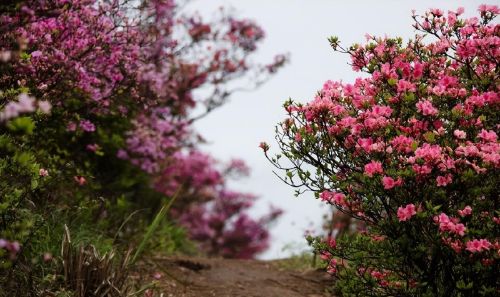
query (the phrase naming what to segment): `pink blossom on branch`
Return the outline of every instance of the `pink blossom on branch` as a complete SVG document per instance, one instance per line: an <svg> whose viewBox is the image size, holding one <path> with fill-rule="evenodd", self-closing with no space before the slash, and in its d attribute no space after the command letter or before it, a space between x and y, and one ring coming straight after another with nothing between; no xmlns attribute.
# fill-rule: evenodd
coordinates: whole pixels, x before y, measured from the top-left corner
<svg viewBox="0 0 500 297"><path fill-rule="evenodd" d="M458 210L459 215L462 217L464 217L472 214L472 208L469 206L465 206L463 210Z"/></svg>
<svg viewBox="0 0 500 297"><path fill-rule="evenodd" d="M397 211L397 215L400 222L402 221L406 221L408 220L417 213L416 210L415 205L413 204L409 204L404 207L399 207Z"/></svg>
<svg viewBox="0 0 500 297"><path fill-rule="evenodd" d="M381 162L377 161L371 161L371 162L365 165L364 167L364 171L365 175L370 176L368 177L373 177L374 174L382 174L383 172L383 170Z"/></svg>
<svg viewBox="0 0 500 297"><path fill-rule="evenodd" d="M466 250L470 251L472 253L478 253L483 251L484 250L491 250L489 249L493 246L492 245L488 240L484 239L474 239L466 242Z"/></svg>
<svg viewBox="0 0 500 297"><path fill-rule="evenodd" d="M385 176L382 178L382 182L384 186L384 189L391 189L402 184L402 180L400 177L396 180L395 180L391 177Z"/></svg>

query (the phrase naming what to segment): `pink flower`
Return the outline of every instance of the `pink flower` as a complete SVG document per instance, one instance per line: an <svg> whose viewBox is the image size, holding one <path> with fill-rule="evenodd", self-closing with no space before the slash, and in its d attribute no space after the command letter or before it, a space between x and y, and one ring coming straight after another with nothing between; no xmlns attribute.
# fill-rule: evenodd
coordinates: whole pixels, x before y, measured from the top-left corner
<svg viewBox="0 0 500 297"><path fill-rule="evenodd" d="M384 189L391 189L402 184L402 180L403 179L399 178L396 180L395 180L391 177L385 176L382 178L382 182L384 186Z"/></svg>
<svg viewBox="0 0 500 297"><path fill-rule="evenodd" d="M66 130L69 131L75 131L77 127L75 123L73 122L69 122L67 125Z"/></svg>
<svg viewBox="0 0 500 297"><path fill-rule="evenodd" d="M301 142L303 138L302 137L300 133L298 131L295 135L295 141L297 142Z"/></svg>
<svg viewBox="0 0 500 297"><path fill-rule="evenodd" d="M423 159L428 162L436 161L442 158L442 148L438 145L431 145L428 143L424 143L421 147L417 148L415 152L415 157Z"/></svg>
<svg viewBox="0 0 500 297"><path fill-rule="evenodd" d="M421 100L416 104L417 108L418 111L424 115L426 115L433 116L438 114L438 109L437 109L432 105L431 101L427 100Z"/></svg>
<svg viewBox="0 0 500 297"><path fill-rule="evenodd" d="M42 56L42 52L38 50L31 53L31 55L32 58L37 58L41 56Z"/></svg>
<svg viewBox="0 0 500 297"><path fill-rule="evenodd" d="M399 207L397 213L398 218L400 222L409 220L410 218L416 214L415 204L409 204L404 207Z"/></svg>
<svg viewBox="0 0 500 297"><path fill-rule="evenodd" d="M125 159L125 160L129 158L129 157L128 153L124 150L123 149L119 149L116 154L117 158L121 159Z"/></svg>
<svg viewBox="0 0 500 297"><path fill-rule="evenodd" d="M415 92L416 90L415 84L412 83L405 80L399 80L397 84L397 91L401 93L404 92L410 91L411 92Z"/></svg>
<svg viewBox="0 0 500 297"><path fill-rule="evenodd" d="M341 206L347 206L347 204L345 200L345 195L342 193L332 192L328 191L324 191L320 194L320 198L324 201Z"/></svg>
<svg viewBox="0 0 500 297"><path fill-rule="evenodd" d="M10 61L10 60L12 56L12 52L10 51L8 51L0 50L0 61L5 63L9 61Z"/></svg>
<svg viewBox="0 0 500 297"><path fill-rule="evenodd" d="M498 14L500 13L500 9L495 5L491 5L481 4L478 9L479 12L484 13L490 12L490 13L494 14Z"/></svg>
<svg viewBox="0 0 500 297"><path fill-rule="evenodd" d="M95 130L96 129L94 124L88 120L84 120L86 119L82 120L81 120L79 124L80 128L86 132L94 132Z"/></svg>
<svg viewBox="0 0 500 297"><path fill-rule="evenodd" d="M265 142L261 142L259 145L260 148L265 152L267 152L269 149L269 145Z"/></svg>
<svg viewBox="0 0 500 297"><path fill-rule="evenodd" d="M35 109L35 105L34 107L35 102L35 98L28 95L24 93L23 93L18 96L18 105L21 112L33 112Z"/></svg>
<svg viewBox="0 0 500 297"><path fill-rule="evenodd" d="M439 17L443 15L443 11L439 9L433 8L435 9L430 9L430 12L436 16Z"/></svg>
<svg viewBox="0 0 500 297"><path fill-rule="evenodd" d="M87 181L86 180L83 176L74 176L74 180L81 186L85 185Z"/></svg>
<svg viewBox="0 0 500 297"><path fill-rule="evenodd" d="M48 171L46 169L42 168L39 170L39 175L43 177L45 177L49 175Z"/></svg>
<svg viewBox="0 0 500 297"><path fill-rule="evenodd" d="M335 259L331 259L329 264L327 268L327 272L330 274L336 274L337 270L337 260Z"/></svg>
<svg viewBox="0 0 500 297"><path fill-rule="evenodd" d="M330 201L332 197L332 192L328 191L323 191L320 195L321 200L326 202L330 202Z"/></svg>
<svg viewBox="0 0 500 297"><path fill-rule="evenodd" d="M39 101L38 103L38 107L40 110L42 112L46 114L50 113L51 109L52 106L51 106L50 102L46 101Z"/></svg>
<svg viewBox="0 0 500 297"><path fill-rule="evenodd" d="M4 105L4 109L0 113L0 121L6 121L10 119L18 116L23 113L29 113L35 111L35 98L30 96L25 93L21 93L18 97L18 101L11 101Z"/></svg>
<svg viewBox="0 0 500 297"><path fill-rule="evenodd" d="M4 249L8 251L11 259L14 259L19 251L20 251L21 246L19 242L17 241L9 241L5 239L1 238L0 239L0 249Z"/></svg>
<svg viewBox="0 0 500 297"><path fill-rule="evenodd" d="M458 210L459 215L462 217L464 217L472 214L472 209L471 207L467 205L463 210Z"/></svg>
<svg viewBox="0 0 500 297"><path fill-rule="evenodd" d="M479 132L478 137L482 139L487 142L496 142L497 140L497 134L493 131L492 130L488 131L484 129L482 129L480 133Z"/></svg>
<svg viewBox="0 0 500 297"><path fill-rule="evenodd" d="M422 165L422 166L415 164L412 167L413 170L419 175L426 175L431 173L432 172L432 168L430 166L426 165Z"/></svg>
<svg viewBox="0 0 500 297"><path fill-rule="evenodd" d="M377 161L371 161L371 162L365 165L364 168L364 174L370 177L373 177L373 175L378 173L382 174L383 172L383 170L381 162Z"/></svg>
<svg viewBox="0 0 500 297"><path fill-rule="evenodd" d="M371 145L373 144L373 140L370 138L359 138L357 142L358 142L358 146L364 150L364 151L369 152L371 151Z"/></svg>
<svg viewBox="0 0 500 297"><path fill-rule="evenodd" d="M455 137L457 137L459 139L465 139L466 137L466 132L457 129L453 131L455 132L453 133Z"/></svg>
<svg viewBox="0 0 500 297"><path fill-rule="evenodd" d="M458 224L456 224L453 226L451 231L461 236L464 236L465 234L466 229L464 225L460 223Z"/></svg>
<svg viewBox="0 0 500 297"><path fill-rule="evenodd" d="M330 252L325 251L321 251L320 253L320 257L321 259L326 261L330 259L332 256Z"/></svg>
<svg viewBox="0 0 500 297"><path fill-rule="evenodd" d="M345 199L345 195L342 193L335 193L333 196L333 200L335 204L342 206L345 206L346 204Z"/></svg>
<svg viewBox="0 0 500 297"><path fill-rule="evenodd" d="M49 262L53 259L53 255L49 252L47 252L43 254L43 261L45 262Z"/></svg>
<svg viewBox="0 0 500 297"><path fill-rule="evenodd" d="M329 236L326 241L326 242L330 248L336 248L337 244L335 238L334 238L330 236Z"/></svg>
<svg viewBox="0 0 500 297"><path fill-rule="evenodd" d="M484 239L479 239L481 240L473 239L475 240L471 240L466 243L466 250L470 251L472 253L481 252L484 250L488 250L490 249L492 245L488 240Z"/></svg>
<svg viewBox="0 0 500 297"><path fill-rule="evenodd" d="M407 153L412 152L412 145L414 141L411 137L407 137L403 135L399 135L395 137L391 140L392 147L393 145L397 151Z"/></svg>
<svg viewBox="0 0 500 297"><path fill-rule="evenodd" d="M462 244L459 240L455 240L455 241L450 242L450 246L456 253L460 253L462 249Z"/></svg>
<svg viewBox="0 0 500 297"><path fill-rule="evenodd" d="M437 223L446 223L450 222L450 220L448 216L444 213L442 213L438 216L434 217L434 221Z"/></svg>
<svg viewBox="0 0 500 297"><path fill-rule="evenodd" d="M437 186L445 186L451 183L453 179L452 178L451 174L447 174L446 176L439 176L436 178L437 184Z"/></svg>
<svg viewBox="0 0 500 297"><path fill-rule="evenodd" d="M100 146L99 145L94 143L95 144L88 144L86 147L87 150L94 152L98 151L100 148Z"/></svg>
<svg viewBox="0 0 500 297"><path fill-rule="evenodd" d="M373 238L371 239L377 242L384 241L386 238L386 236L382 235L374 235L370 237Z"/></svg>
<svg viewBox="0 0 500 297"><path fill-rule="evenodd" d="M434 217L434 221L439 224L439 230L442 232L450 232L455 233L461 236L465 236L466 229L464 225L460 223L458 223L458 219L454 218L450 219L445 213L442 213L438 216Z"/></svg>

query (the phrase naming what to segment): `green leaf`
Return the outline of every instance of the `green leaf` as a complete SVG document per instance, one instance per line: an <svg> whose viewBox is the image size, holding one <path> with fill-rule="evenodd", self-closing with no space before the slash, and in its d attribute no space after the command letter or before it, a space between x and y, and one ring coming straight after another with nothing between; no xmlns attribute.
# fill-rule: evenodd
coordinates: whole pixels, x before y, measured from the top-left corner
<svg viewBox="0 0 500 297"><path fill-rule="evenodd" d="M411 147L414 152L418 147L418 143L419 142L416 141L412 142Z"/></svg>
<svg viewBox="0 0 500 297"><path fill-rule="evenodd" d="M18 163L23 166L26 166L30 164L32 159L32 155L30 153L26 152L18 152L14 157L14 158L16 161Z"/></svg>
<svg viewBox="0 0 500 297"><path fill-rule="evenodd" d="M173 196L169 200L168 202L164 204L155 217L150 225L149 225L145 234L134 254L131 261L131 264L134 264L144 249L146 244L151 238L155 231L158 227L160 223L166 216L171 206L178 196L183 186L181 185Z"/></svg>
<svg viewBox="0 0 500 297"><path fill-rule="evenodd" d="M19 117L12 120L7 123L7 126L11 131L16 132L23 132L27 134L32 134L33 131L35 127L35 124L30 117Z"/></svg>
<svg viewBox="0 0 500 297"><path fill-rule="evenodd" d="M428 142L433 143L435 140L435 135L434 133L429 131L430 132L427 132L423 135L425 140Z"/></svg>
<svg viewBox="0 0 500 297"><path fill-rule="evenodd" d="M23 60L28 60L31 56L31 55L25 52L23 52L20 54L20 58Z"/></svg>
<svg viewBox="0 0 500 297"><path fill-rule="evenodd" d="M31 189L34 190L38 187L38 180L36 179L32 179L31 182Z"/></svg>
<svg viewBox="0 0 500 297"><path fill-rule="evenodd" d="M410 103L414 101L415 101L415 94L410 92L411 93L406 93L404 96L404 101L408 103Z"/></svg>

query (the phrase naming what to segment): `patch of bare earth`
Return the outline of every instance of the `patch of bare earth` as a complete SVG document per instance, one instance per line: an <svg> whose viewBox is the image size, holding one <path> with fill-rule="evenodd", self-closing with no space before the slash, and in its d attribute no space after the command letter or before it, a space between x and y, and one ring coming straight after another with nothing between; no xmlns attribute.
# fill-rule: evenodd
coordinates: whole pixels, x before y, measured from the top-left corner
<svg viewBox="0 0 500 297"><path fill-rule="evenodd" d="M275 262L271 261L247 260L239 260L204 258L178 257L162 257L148 260L144 265L141 274L147 280L157 282L157 287L164 296L195 297L215 296L220 297L322 297L333 296L326 292L328 287L332 283L332 279L324 272L317 270L295 271L282 268Z"/></svg>

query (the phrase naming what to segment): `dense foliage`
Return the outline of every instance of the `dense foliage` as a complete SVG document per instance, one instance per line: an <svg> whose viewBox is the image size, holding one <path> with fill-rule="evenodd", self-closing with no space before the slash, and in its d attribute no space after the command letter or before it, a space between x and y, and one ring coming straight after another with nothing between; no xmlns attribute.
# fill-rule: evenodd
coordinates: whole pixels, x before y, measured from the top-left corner
<svg viewBox="0 0 500 297"><path fill-rule="evenodd" d="M279 211L271 210L269 215L257 220L249 217L245 211L252 205L253 195L228 190L225 179L249 171L241 161L233 161L225 167L197 149L202 139L191 125L225 102L237 88L261 85L285 63L286 58L280 55L268 65L252 64L250 58L265 34L253 21L234 18L222 9L214 20L206 21L196 14L183 9L187 3L176 3L172 0L121 1L117 0L19 0L0 3L0 284L21 294L31 287L34 293L42 283L32 279L43 278L47 281L55 266L64 224L68 225L74 239L93 244L104 250L117 246L127 247L134 244L154 215L175 192L179 193L171 212L174 223L165 221L150 247L170 251L182 248L187 237L197 241L205 252L230 257L252 257L267 248L268 236L265 225L277 217Z"/></svg>
<svg viewBox="0 0 500 297"><path fill-rule="evenodd" d="M346 296L498 296L500 288L500 208L499 182L500 146L498 138L500 97L500 25L494 21L500 11L497 6L481 5L478 17L460 19L463 9L446 12L434 8L422 16L413 15L418 34L406 44L399 38L379 38L368 36L366 45L356 44L344 49L335 36L329 40L334 50L351 56L353 70L366 74L352 83L327 81L312 101L306 104L287 102L285 108L289 115L277 128L276 138L282 153L275 156L268 155L269 147L265 142L260 145L272 163L286 174L281 179L298 189L297 194L312 190L317 197L360 222L361 230L355 234L326 239L308 238L328 264L328 270L337 278L336 289Z"/></svg>

